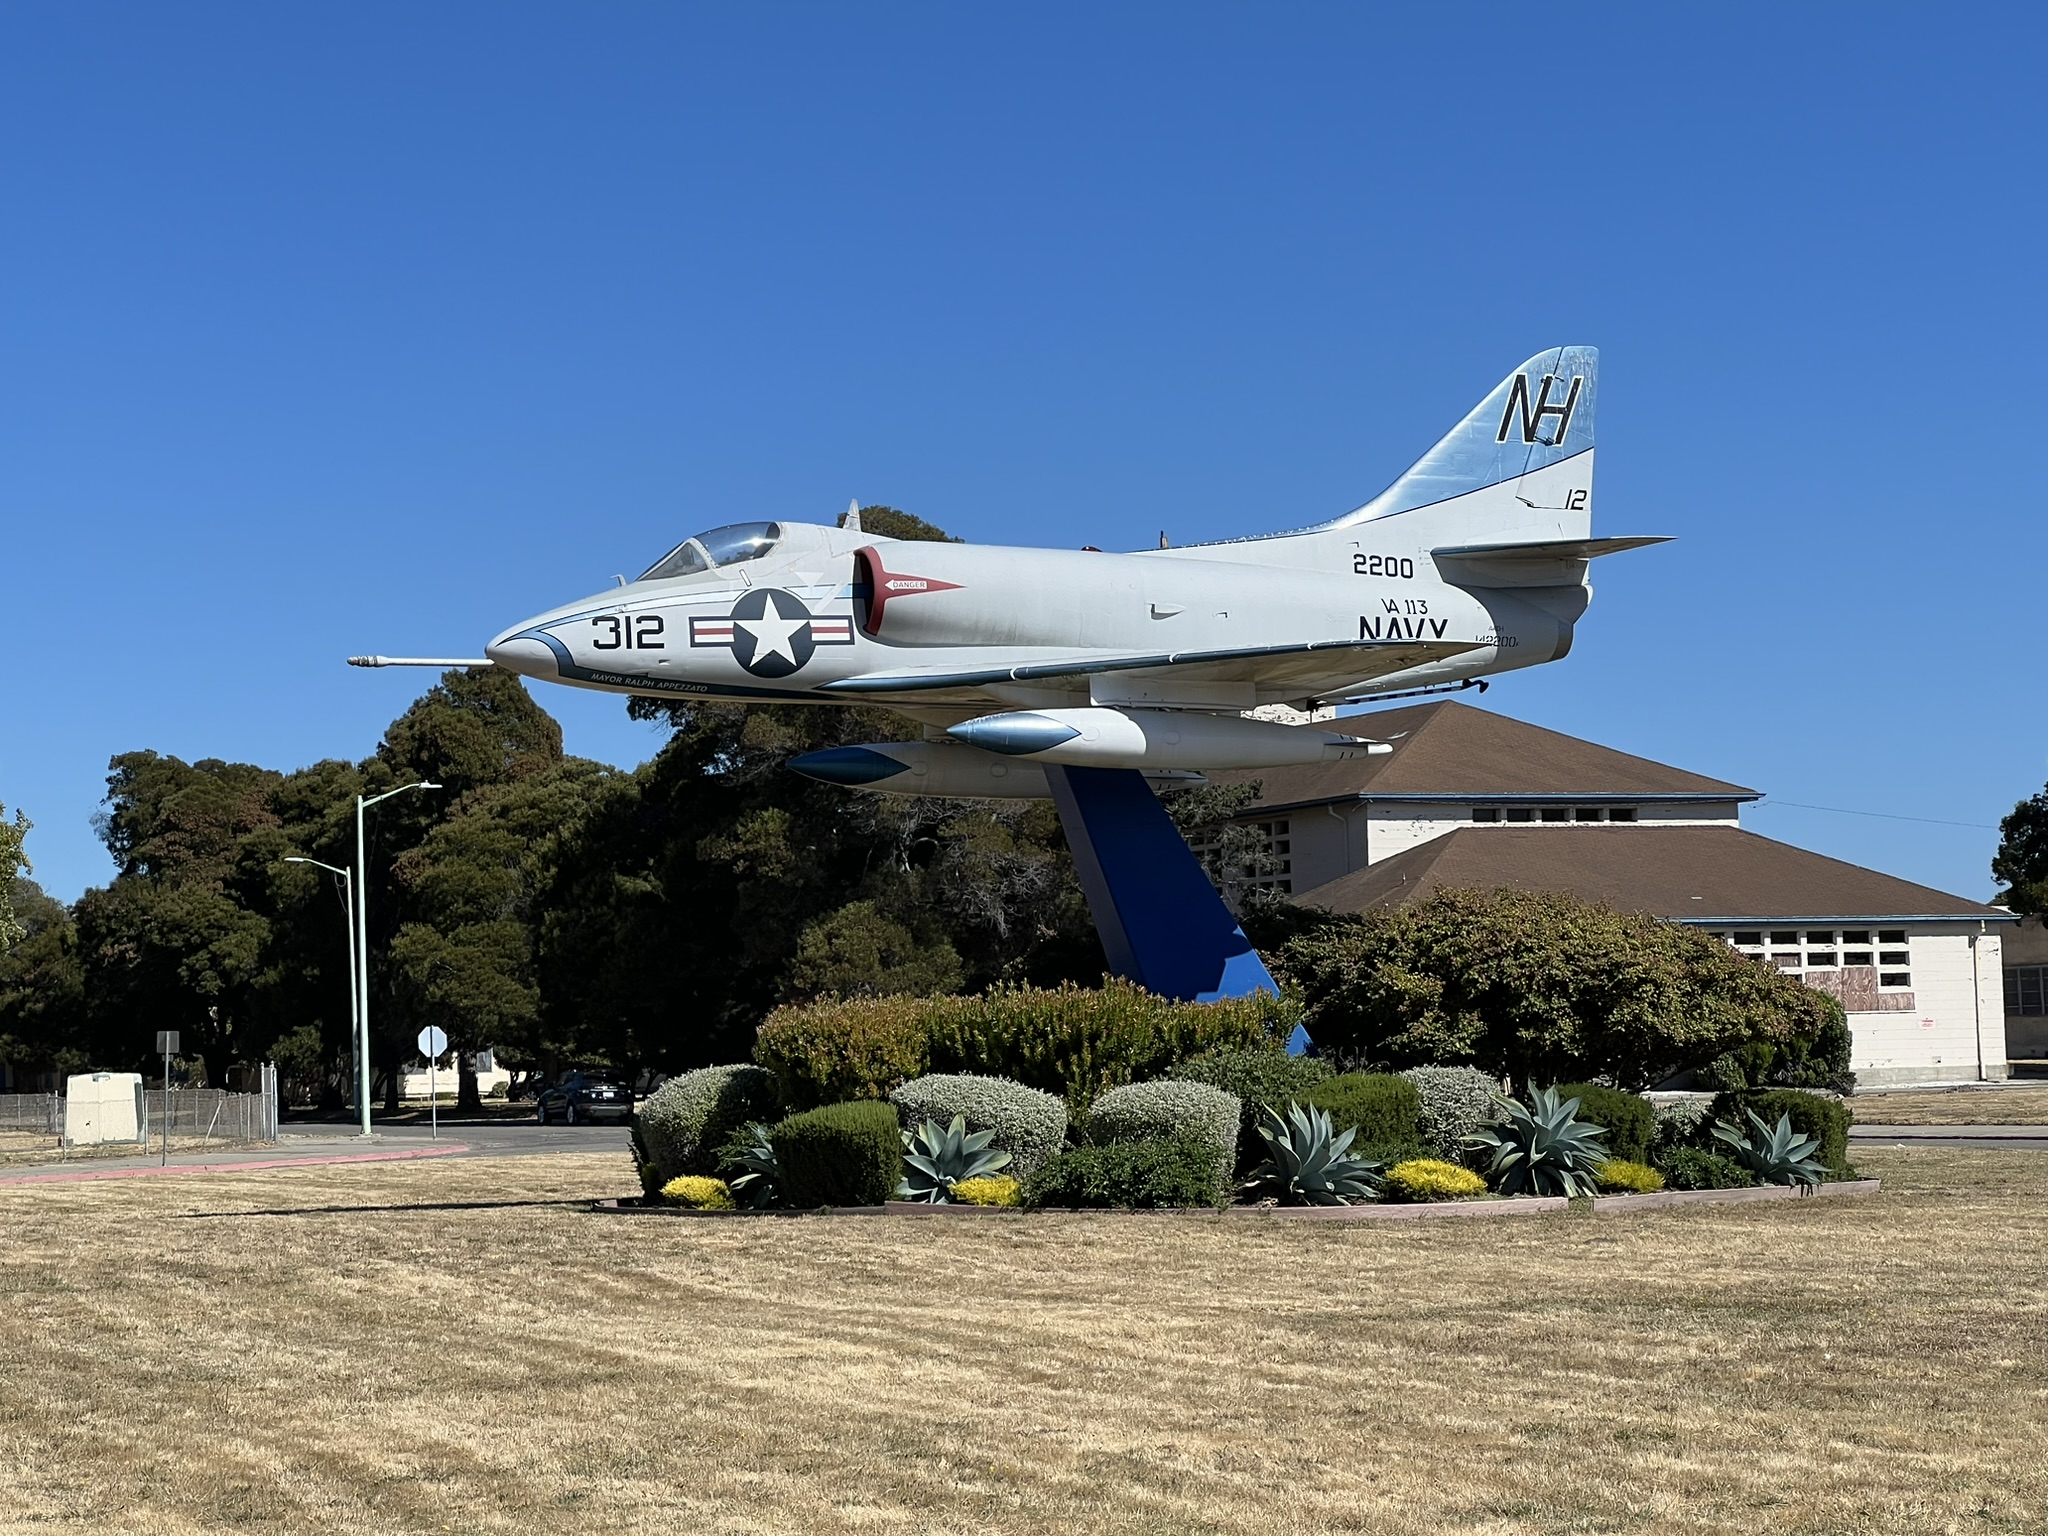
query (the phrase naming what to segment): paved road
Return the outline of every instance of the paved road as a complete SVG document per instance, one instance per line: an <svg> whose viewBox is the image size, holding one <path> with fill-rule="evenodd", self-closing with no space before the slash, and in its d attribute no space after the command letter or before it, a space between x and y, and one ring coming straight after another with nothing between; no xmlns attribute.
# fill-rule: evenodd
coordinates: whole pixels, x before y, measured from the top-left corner
<svg viewBox="0 0 2048 1536"><path fill-rule="evenodd" d="M625 1126L540 1125L530 1120L443 1121L439 1133L440 1141L462 1143L470 1155L506 1156L568 1152L616 1152L625 1157L630 1154L630 1132ZM280 1147L304 1149L318 1143L324 1150L337 1144L348 1147L362 1147L362 1138L345 1128L327 1124L287 1124L281 1127ZM430 1129L424 1125L375 1126L374 1147L413 1148L430 1145Z"/></svg>
<svg viewBox="0 0 2048 1536"><path fill-rule="evenodd" d="M1891 1126L1876 1124L1854 1124L1850 1130L1851 1141L1857 1144L1896 1147L1929 1146L1987 1148L2017 1150L2048 1150L2048 1126L2033 1125Z"/></svg>
<svg viewBox="0 0 2048 1536"><path fill-rule="evenodd" d="M283 1167L442 1157L541 1155L553 1153L615 1153L623 1159L630 1157L630 1134L624 1126L542 1126L527 1120L444 1124L437 1140L426 1126L378 1126L369 1140L343 1126L328 1123L283 1125L278 1144L197 1152L176 1152L165 1165L157 1154L115 1158L78 1158L0 1168L0 1183L84 1182L212 1171L250 1172L268 1165Z"/></svg>

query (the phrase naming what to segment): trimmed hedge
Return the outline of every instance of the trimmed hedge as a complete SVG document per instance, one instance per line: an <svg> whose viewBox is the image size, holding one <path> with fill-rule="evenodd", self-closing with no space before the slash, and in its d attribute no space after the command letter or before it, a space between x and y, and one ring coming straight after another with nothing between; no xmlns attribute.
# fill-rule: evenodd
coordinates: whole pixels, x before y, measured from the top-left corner
<svg viewBox="0 0 2048 1536"><path fill-rule="evenodd" d="M1241 1105L1235 1169L1240 1176L1268 1157L1268 1149L1258 1130L1260 1109L1267 1106L1284 1115L1288 1103L1305 1098L1309 1091L1334 1075L1330 1064L1316 1057L1287 1055L1283 1048L1209 1051L1174 1066L1167 1074L1171 1079L1204 1083L1237 1096Z"/></svg>
<svg viewBox="0 0 2048 1536"><path fill-rule="evenodd" d="M1445 1160L1457 1161L1466 1155L1465 1138L1495 1117L1494 1098L1502 1092L1498 1079L1469 1066L1431 1066L1412 1067L1396 1075L1416 1086L1419 1097L1418 1123L1421 1139Z"/></svg>
<svg viewBox="0 0 2048 1536"><path fill-rule="evenodd" d="M758 1066L744 1063L703 1068L670 1079L644 1101L635 1116L638 1131L661 1184L678 1177L716 1175L720 1149L738 1128L752 1120L773 1118L778 1107L777 1085L773 1074Z"/></svg>
<svg viewBox="0 0 2048 1536"><path fill-rule="evenodd" d="M1658 1166L1669 1188L1682 1191L1750 1187L1756 1184L1756 1178L1739 1163L1728 1157L1695 1146L1679 1146L1666 1153Z"/></svg>
<svg viewBox="0 0 2048 1536"><path fill-rule="evenodd" d="M1130 1084L1108 1090L1096 1098L1089 1108L1088 1139L1099 1145L1185 1138L1197 1139L1212 1149L1214 1187L1219 1194L1227 1189L1235 1161L1241 1106L1236 1096L1207 1084L1189 1081L1163 1080Z"/></svg>
<svg viewBox="0 0 2048 1536"><path fill-rule="evenodd" d="M1398 1076L1386 1074L1347 1073L1313 1087L1302 1102L1328 1112L1335 1130L1355 1129L1357 1142L1374 1145L1411 1144L1420 1141L1420 1096L1415 1085Z"/></svg>
<svg viewBox="0 0 2048 1536"><path fill-rule="evenodd" d="M1612 1158L1636 1164L1648 1164L1655 1136L1656 1124L1655 1110L1649 1101L1635 1094L1596 1084L1575 1083L1557 1087L1559 1099L1580 1098L1578 1118L1602 1125L1605 1129L1604 1139Z"/></svg>
<svg viewBox="0 0 2048 1536"><path fill-rule="evenodd" d="M1753 1110L1767 1127L1774 1125L1781 1114L1789 1116L1792 1128L1802 1135L1813 1137L1819 1144L1816 1155L1835 1178L1846 1175L1848 1164L1847 1151L1851 1112L1843 1101L1799 1089L1776 1089L1764 1091L1735 1091L1718 1094L1709 1109L1708 1124L1725 1118L1749 1135L1751 1130L1741 1110Z"/></svg>
<svg viewBox="0 0 2048 1536"><path fill-rule="evenodd" d="M1024 1202L1028 1207L1141 1208L1220 1206L1226 1199L1217 1184L1214 1143L1196 1136L1075 1147L1048 1162L1025 1186Z"/></svg>
<svg viewBox="0 0 2048 1536"><path fill-rule="evenodd" d="M994 1131L993 1148L1011 1154L1007 1173L1021 1181L1064 1147L1068 1121L1066 1106L1061 1098L1006 1079L967 1074L933 1074L911 1080L890 1092L889 1101L897 1107L906 1129L927 1118L947 1126L955 1116L964 1116L969 1132Z"/></svg>
<svg viewBox="0 0 2048 1536"><path fill-rule="evenodd" d="M780 1168L781 1203L795 1209L879 1205L891 1198L902 1176L902 1140L895 1108L878 1101L838 1103L788 1117L770 1133Z"/></svg>
<svg viewBox="0 0 2048 1536"><path fill-rule="evenodd" d="M1155 996L1126 981L1110 978L1101 989L998 987L979 997L881 997L786 1006L771 1014L760 1030L755 1059L778 1075L786 1103L795 1109L837 1100L882 1098L900 1084L928 1073L966 1073L1007 1078L1063 1097L1073 1111L1107 1088L1162 1075L1177 1063L1206 1051L1278 1045L1290 1035L1298 1018L1291 1005L1269 994L1204 1004L1178 1002Z"/></svg>

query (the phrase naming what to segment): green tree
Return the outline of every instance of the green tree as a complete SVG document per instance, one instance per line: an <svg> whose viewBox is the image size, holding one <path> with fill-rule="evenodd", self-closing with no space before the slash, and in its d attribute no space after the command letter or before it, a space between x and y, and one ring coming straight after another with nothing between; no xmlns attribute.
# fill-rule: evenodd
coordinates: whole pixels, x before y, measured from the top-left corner
<svg viewBox="0 0 2048 1536"><path fill-rule="evenodd" d="M2001 821L2001 840L1991 864L1993 877L2005 888L1997 900L2017 913L2039 916L2048 915L2048 788L2021 802Z"/></svg>
<svg viewBox="0 0 2048 1536"><path fill-rule="evenodd" d="M881 913L872 900L852 902L804 927L786 973L785 996L803 1002L821 996L935 995L953 992L960 986L964 973L957 953L943 936L928 933L920 939L908 926Z"/></svg>
<svg viewBox="0 0 2048 1536"><path fill-rule="evenodd" d="M1790 1062L1817 1054L1837 1056L1832 1070L1846 1073L1848 1037L1839 1003L1702 933L1641 914L1618 913L1561 893L1443 891L1404 909L1330 919L1301 930L1278 951L1275 971L1303 997L1305 1026L1322 1052L1394 1067L1465 1063L1527 1083L1555 1083L1608 1075L1625 1088L1643 1088L1752 1044L1771 1044Z"/></svg>
<svg viewBox="0 0 2048 1536"><path fill-rule="evenodd" d="M21 1071L71 1072L91 1066L85 1025L84 982L76 926L67 907L45 894L32 880L18 876L11 884L11 904L23 936L0 955L0 1062Z"/></svg>
<svg viewBox="0 0 2048 1536"><path fill-rule="evenodd" d="M17 808L12 824L7 821L4 803L0 805L0 955L25 936L26 931L17 918L13 898L17 877L33 872L24 852L25 837L32 825Z"/></svg>

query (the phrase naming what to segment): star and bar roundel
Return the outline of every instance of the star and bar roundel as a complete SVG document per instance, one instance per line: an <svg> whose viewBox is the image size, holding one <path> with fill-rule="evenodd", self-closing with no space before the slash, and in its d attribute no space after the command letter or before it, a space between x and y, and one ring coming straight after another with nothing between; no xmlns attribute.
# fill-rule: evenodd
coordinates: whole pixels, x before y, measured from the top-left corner
<svg viewBox="0 0 2048 1536"><path fill-rule="evenodd" d="M690 643L693 648L729 648L740 666L755 677L774 678L788 677L807 665L819 645L853 645L853 622L851 616L813 615L797 595L782 589L760 588L744 593L727 617L693 616L690 620Z"/></svg>

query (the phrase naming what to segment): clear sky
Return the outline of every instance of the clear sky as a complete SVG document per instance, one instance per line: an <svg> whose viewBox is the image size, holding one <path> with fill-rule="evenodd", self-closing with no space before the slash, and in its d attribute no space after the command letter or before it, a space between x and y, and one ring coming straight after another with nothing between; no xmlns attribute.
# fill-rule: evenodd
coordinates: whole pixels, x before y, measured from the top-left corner
<svg viewBox="0 0 2048 1536"><path fill-rule="evenodd" d="M694 528L755 516L830 521L852 497L898 505L977 541L1136 547L1301 525L1367 500L1526 355L1562 342L1603 348L1596 533L1679 535L1680 543L1608 559L1570 659L1498 683L1490 707L1770 792L1751 828L1970 896L1986 896L1997 818L2048 778L2048 728L2036 652L2043 564L2044 13L2039 7L1330 5L28 4L0 9L0 799L29 813L38 876L67 899L112 873L90 827L111 753L138 747L281 766L365 753L432 673L348 670L348 653L473 654L502 625L639 568ZM612 698L544 689L575 751L630 764L660 744Z"/></svg>

